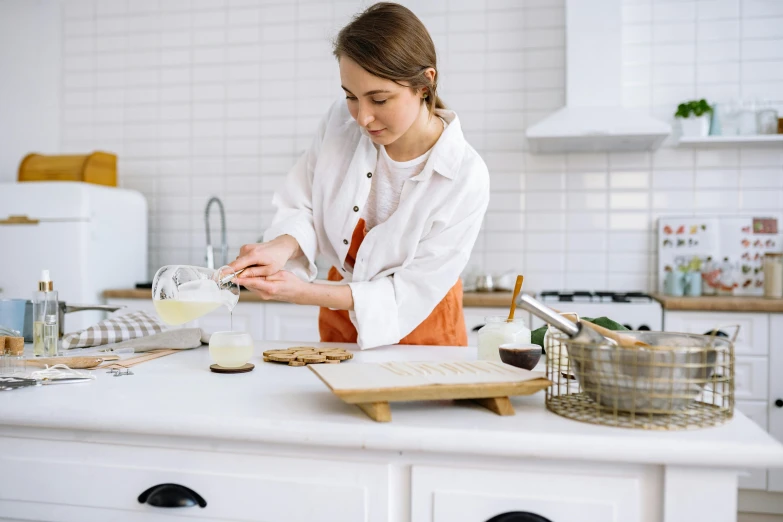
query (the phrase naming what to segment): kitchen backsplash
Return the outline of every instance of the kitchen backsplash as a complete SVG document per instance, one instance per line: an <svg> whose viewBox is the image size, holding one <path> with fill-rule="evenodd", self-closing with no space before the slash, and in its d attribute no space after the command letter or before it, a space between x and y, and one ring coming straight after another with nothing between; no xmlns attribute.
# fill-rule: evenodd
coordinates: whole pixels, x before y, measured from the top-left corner
<svg viewBox="0 0 783 522"><path fill-rule="evenodd" d="M331 38L367 1L172 0L64 0L62 138L64 151L111 150L119 155L121 186L141 190L150 201L150 274L167 263L204 264L205 242L204 208L211 195L225 201L231 260L242 244L257 241L272 218L271 197L311 135L321 115L340 94L337 64L331 54ZM467 138L490 166L492 192L490 208L471 260L472 270L523 272L528 290L575 288L626 290L655 288L656 219L660 216L780 212L783 207L783 149L730 149L701 151L667 146L654 153L530 155L524 135L525 128L565 103L564 4L562 0L418 0L405 2L427 25L439 51L441 96L460 114ZM702 96L717 102L743 97L779 100L783 94L783 2L764 0L672 1L628 0L623 7L624 105L642 108L668 120L680 101ZM212 241L219 241L218 212L212 212Z"/></svg>

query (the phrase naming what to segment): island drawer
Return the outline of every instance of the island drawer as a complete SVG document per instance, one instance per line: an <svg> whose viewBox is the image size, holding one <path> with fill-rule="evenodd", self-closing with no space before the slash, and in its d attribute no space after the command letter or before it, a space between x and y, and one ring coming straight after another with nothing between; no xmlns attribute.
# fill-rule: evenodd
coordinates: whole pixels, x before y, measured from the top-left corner
<svg viewBox="0 0 783 522"><path fill-rule="evenodd" d="M3 512L22 520L98 522L134 522L154 514L157 520L169 520L168 516L191 518L198 520L300 522L319 520L339 520L343 522L384 522L388 508L388 467L384 464L321 460L309 458L284 457L83 443L0 438L3 449L0 459L0 506ZM201 496L206 503L206 507L164 508L140 503L139 496L150 487L171 483L187 488ZM183 496L182 489L168 487L175 499ZM106 517L107 510L113 515Z"/></svg>
<svg viewBox="0 0 783 522"><path fill-rule="evenodd" d="M580 467L570 468L538 465L524 471L466 469L414 466L412 472L411 522L484 522L500 514L512 512L526 512L538 515L554 522L650 522L660 520L659 508L651 496L660 480L654 473L641 470L627 475L593 472Z"/></svg>

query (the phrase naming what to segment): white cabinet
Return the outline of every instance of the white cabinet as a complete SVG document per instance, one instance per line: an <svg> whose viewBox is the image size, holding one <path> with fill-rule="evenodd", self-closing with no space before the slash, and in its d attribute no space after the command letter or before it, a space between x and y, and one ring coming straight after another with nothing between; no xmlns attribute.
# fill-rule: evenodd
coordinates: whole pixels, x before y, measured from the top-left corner
<svg viewBox="0 0 783 522"><path fill-rule="evenodd" d="M741 412L765 430L768 428L767 411L767 403L760 401L744 401L736 400L735 408ZM767 470L761 469L753 469L749 470L745 470L739 478L739 487L743 489L756 489L763 490L767 489Z"/></svg>
<svg viewBox="0 0 783 522"><path fill-rule="evenodd" d="M526 471L479 470L413 466L412 474L411 522L485 522L497 515L510 512L528 512L544 517L554 522L650 522L660 520L659 506L655 506L652 500L656 496L648 491L644 494L644 477L603 474L573 470L539 467Z"/></svg>
<svg viewBox="0 0 783 522"><path fill-rule="evenodd" d="M264 304L265 308L265 339L271 341L289 341L318 342L320 338L318 327L319 306L303 306L284 303L275 303L269 302Z"/></svg>
<svg viewBox="0 0 783 522"><path fill-rule="evenodd" d="M769 324L769 315L761 313L707 312L693 311L666 311L664 317L664 330L670 332L704 334L716 328L732 336L735 329L730 327L738 324L739 330L735 346L735 352L736 356L753 355L761 355L766 356L768 352Z"/></svg>
<svg viewBox="0 0 783 522"><path fill-rule="evenodd" d="M783 334L783 314L688 311L664 311L664 327L665 331L703 334L717 328L733 336L732 324L740 327L735 346L735 390L736 408L766 430L779 441L783 441L783 409L775 406L776 399L783 398L783 381L777 377L783 373L783 357L781 341ZM748 470L739 480L740 488L779 491L783 492L783 470Z"/></svg>
<svg viewBox="0 0 783 522"><path fill-rule="evenodd" d="M770 434L778 440L783 442L783 378L780 377L783 373L783 314L772 314L770 318L769 389L769 402L767 407ZM783 492L783 469L769 470L768 487L770 491Z"/></svg>
<svg viewBox="0 0 783 522"><path fill-rule="evenodd" d="M100 444L0 438L4 450L0 458L0 492L0 512L2 516L25 520L60 522L125 522L147 520L204 520L230 522L300 522L322 520L349 522L386 522L389 505L388 465L381 463L366 463L228 453L220 453ZM206 503L205 507L194 506L174 509L141 504L138 497L147 489L164 484L174 484L196 492ZM183 496L182 490L178 487L174 495Z"/></svg>

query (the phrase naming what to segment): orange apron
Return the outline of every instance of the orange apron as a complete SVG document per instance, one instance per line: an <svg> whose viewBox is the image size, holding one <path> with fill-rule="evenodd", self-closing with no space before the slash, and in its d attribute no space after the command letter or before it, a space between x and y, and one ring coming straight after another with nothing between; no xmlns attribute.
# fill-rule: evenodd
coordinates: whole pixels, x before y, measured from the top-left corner
<svg viewBox="0 0 783 522"><path fill-rule="evenodd" d="M427 318L409 334L399 341L399 344L424 345L467 346L467 334L462 307L462 282L458 279L456 283L436 306ZM357 331L350 319L348 310L337 310L321 307L319 314L319 329L321 342L330 342L356 343L358 335ZM353 268L359 248L367 234L365 219L360 219L353 233L351 244L346 259L346 263ZM341 281L343 278L335 267L331 267L326 278L330 281Z"/></svg>

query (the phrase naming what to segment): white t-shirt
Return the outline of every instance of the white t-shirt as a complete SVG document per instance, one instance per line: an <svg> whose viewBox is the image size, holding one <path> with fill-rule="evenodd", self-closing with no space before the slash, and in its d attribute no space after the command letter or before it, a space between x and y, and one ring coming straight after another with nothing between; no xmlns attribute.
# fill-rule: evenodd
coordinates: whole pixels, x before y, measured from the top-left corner
<svg viewBox="0 0 783 522"><path fill-rule="evenodd" d="M377 166L368 197L362 216L365 220L367 231L387 220L395 211L399 204L400 197L405 181L421 173L432 150L430 149L420 156L409 161L399 162L390 158L384 146L380 145ZM447 123L441 118L445 130Z"/></svg>

